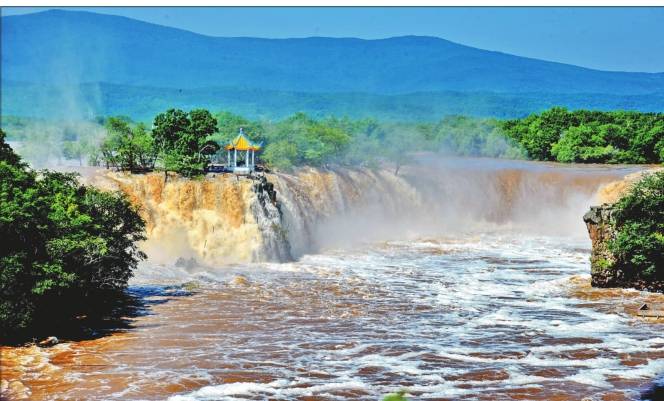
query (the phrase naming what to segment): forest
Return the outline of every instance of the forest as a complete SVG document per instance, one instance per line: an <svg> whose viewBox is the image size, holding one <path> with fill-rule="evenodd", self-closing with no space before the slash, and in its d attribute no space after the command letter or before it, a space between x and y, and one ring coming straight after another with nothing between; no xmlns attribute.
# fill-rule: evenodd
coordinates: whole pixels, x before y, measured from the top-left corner
<svg viewBox="0 0 664 401"><path fill-rule="evenodd" d="M520 146L502 134L499 120L458 116L446 117L435 123L410 123L386 122L368 118L356 119L331 117L316 119L303 113L297 113L281 120L253 120L225 111L214 114L202 109L187 111L171 109L156 116L151 126L125 116L99 117L92 121L76 122L51 122L28 118L8 117L3 119L3 126L18 152L35 166L48 166L47 160L57 164L67 161L74 164L112 167L137 172L160 168L190 176L203 172L208 155L235 137L241 126L250 139L259 142L264 141L266 146L259 156L260 161L271 168L286 170L299 165L319 166L337 165L373 166L385 160L400 165L408 162L413 152L428 151L451 155L512 158L525 158L525 153Z"/></svg>
<svg viewBox="0 0 664 401"><path fill-rule="evenodd" d="M328 117L316 119L304 113L297 113L279 120L252 120L227 111L213 113L204 109L190 110L170 109L157 115L149 125L124 116L98 117L92 121L52 123L45 120L11 117L3 118L3 125L12 141L16 141L19 153L37 166L48 158L136 172L158 169L193 176L203 173L210 156L236 135L241 127L251 140L267 144L258 160L270 168L288 170L296 166L306 165L319 167L332 165L373 166L386 162L399 166L408 163L416 152L433 152L443 155L541 160L568 163L604 163L655 164L664 161L664 114L617 111L609 112L554 108L520 119L505 120L464 116L447 116L434 123L393 122L367 118L359 119Z"/></svg>
<svg viewBox="0 0 664 401"><path fill-rule="evenodd" d="M502 125L505 135L522 145L530 158L537 160L584 163L602 163L655 164L664 162L664 113L645 113L622 111L605 112L584 110L569 111L563 108L553 108L539 114L533 114L525 118L505 121Z"/></svg>

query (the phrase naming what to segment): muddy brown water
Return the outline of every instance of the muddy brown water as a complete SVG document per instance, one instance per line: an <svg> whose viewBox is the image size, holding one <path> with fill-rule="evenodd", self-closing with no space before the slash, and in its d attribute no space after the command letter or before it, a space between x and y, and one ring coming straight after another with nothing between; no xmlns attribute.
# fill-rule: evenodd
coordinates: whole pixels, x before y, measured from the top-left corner
<svg viewBox="0 0 664 401"><path fill-rule="evenodd" d="M485 213L488 218L468 229L421 233L405 228L402 236L331 246L288 263L249 263L191 268L145 263L130 284L133 291L151 302L143 315L133 318L132 328L91 340L62 343L50 348L2 347L2 397L9 400L375 400L392 391L406 389L412 399L461 400L637 400L646 387L664 373L664 322L635 317L636 308L643 302L664 302L664 296L629 290L591 288L589 284L589 241L579 215L591 202L600 185L626 173L601 168L587 173L602 178L593 180L573 169L563 170L574 176L564 180L544 167L543 180L534 179L510 166L499 186L501 202L519 206L532 190L550 193L539 205L574 204L557 209L554 217L518 207L508 214L524 217L505 222L505 213ZM476 188L451 203L473 199L492 176L483 174ZM425 177L427 188L441 177ZM444 187L448 196L455 186ZM523 187L522 182L540 183Z"/></svg>

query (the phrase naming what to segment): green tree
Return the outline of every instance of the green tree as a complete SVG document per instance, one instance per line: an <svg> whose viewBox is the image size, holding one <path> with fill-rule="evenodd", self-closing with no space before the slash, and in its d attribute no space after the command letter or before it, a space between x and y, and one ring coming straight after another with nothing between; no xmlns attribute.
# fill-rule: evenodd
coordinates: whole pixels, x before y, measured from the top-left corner
<svg viewBox="0 0 664 401"><path fill-rule="evenodd" d="M109 117L106 121L106 125L107 135L100 147L102 155L107 167L112 166L133 172L151 169L154 167L154 162L156 155L153 137L142 122L132 126L125 118Z"/></svg>
<svg viewBox="0 0 664 401"><path fill-rule="evenodd" d="M284 170L288 170L292 168L297 159L297 148L295 144L288 141L271 142L266 148L263 157L268 164L274 168Z"/></svg>
<svg viewBox="0 0 664 401"><path fill-rule="evenodd" d="M43 171L38 174L29 169L6 145L1 133L0 142L0 236L3 240L0 245L0 335L3 339L22 334L44 316L49 316L49 322L68 318L88 302L124 289L133 270L145 256L136 245L136 241L144 240L144 221L121 193L105 192L79 185L75 175Z"/></svg>
<svg viewBox="0 0 664 401"><path fill-rule="evenodd" d="M203 153L206 148L206 143L211 135L217 131L217 121L207 110L199 109L193 110L188 113L181 110L171 109L155 117L154 126L152 133L157 151L165 171L175 171L186 176L192 176L202 173L207 161Z"/></svg>
<svg viewBox="0 0 664 401"><path fill-rule="evenodd" d="M639 163L657 163L663 161L661 150L664 137L664 114L617 111L606 112L583 110L570 111L560 108L554 108L539 114L534 114L522 119L503 122L502 127L505 135L520 143L526 150L529 157L539 160L557 160L563 162Z"/></svg>
<svg viewBox="0 0 664 401"><path fill-rule="evenodd" d="M80 142L76 141L67 141L63 143L63 154L66 159L74 160L78 160L81 166L83 162L83 157L86 151L86 147Z"/></svg>
<svg viewBox="0 0 664 401"><path fill-rule="evenodd" d="M616 257L616 263L625 267L625 272L635 278L664 280L664 172L660 171L649 175L634 185L626 195L616 203L613 214L614 222L617 234L610 247Z"/></svg>
<svg viewBox="0 0 664 401"><path fill-rule="evenodd" d="M223 111L216 114L215 117L217 121L217 133L208 139L216 141L221 144L225 144L231 141L239 132L241 127L249 139L255 142L260 142L265 140L264 134L265 130L262 124L256 121L252 121L240 116L227 111Z"/></svg>
<svg viewBox="0 0 664 401"><path fill-rule="evenodd" d="M303 165L320 166L341 160L346 149L351 139L350 135L330 121L317 121L307 116L303 113L298 113L268 128L266 135L267 145L265 151L265 160L273 166L282 165ZM294 146L295 152L291 152L294 147L275 144L285 140ZM279 160L278 157L288 157L288 160ZM276 146L280 149L269 149Z"/></svg>

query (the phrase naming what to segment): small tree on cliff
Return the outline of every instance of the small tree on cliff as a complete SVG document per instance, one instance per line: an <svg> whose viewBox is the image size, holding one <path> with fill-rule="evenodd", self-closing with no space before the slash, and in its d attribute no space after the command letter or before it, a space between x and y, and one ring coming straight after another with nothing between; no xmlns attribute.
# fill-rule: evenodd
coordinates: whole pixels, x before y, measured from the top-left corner
<svg viewBox="0 0 664 401"><path fill-rule="evenodd" d="M144 222L126 198L119 193L103 192L93 188L79 185L75 175L44 171L38 174L28 168L4 141L4 133L0 132L0 239L0 338L7 340L40 323L55 325L77 313L94 301L124 288L138 262L146 256L137 249L136 242L144 239Z"/></svg>
<svg viewBox="0 0 664 401"><path fill-rule="evenodd" d="M627 195L617 202L613 214L615 227L617 232L616 238L610 245L611 249L616 257L617 263L628 268L627 273L638 279L655 280L664 280L664 170L649 175L634 185Z"/></svg>
<svg viewBox="0 0 664 401"><path fill-rule="evenodd" d="M160 160L166 172L170 170L175 171L186 176L192 176L202 172L207 161L203 156L207 138L217 131L217 121L207 110L199 109L193 110L188 113L177 109L171 109L156 116L152 133Z"/></svg>

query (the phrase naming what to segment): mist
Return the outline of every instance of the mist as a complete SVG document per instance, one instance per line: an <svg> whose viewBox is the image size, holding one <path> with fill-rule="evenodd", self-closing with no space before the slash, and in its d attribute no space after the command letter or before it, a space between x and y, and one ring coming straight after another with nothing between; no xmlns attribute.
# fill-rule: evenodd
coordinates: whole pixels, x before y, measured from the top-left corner
<svg viewBox="0 0 664 401"><path fill-rule="evenodd" d="M299 178L279 177L279 194L293 252L298 255L334 248L350 248L380 241L431 238L504 231L515 234L576 237L585 240L587 233L582 217L588 207L598 201L598 191L606 184L619 180L637 169L628 167L568 166L522 161L475 158L444 157L439 154L416 154L414 163L401 168L397 176L392 169L340 169L328 172L312 171L302 173Z"/></svg>

